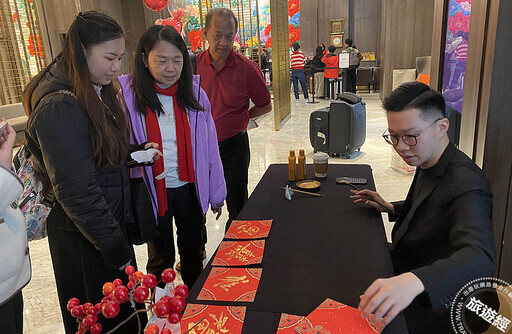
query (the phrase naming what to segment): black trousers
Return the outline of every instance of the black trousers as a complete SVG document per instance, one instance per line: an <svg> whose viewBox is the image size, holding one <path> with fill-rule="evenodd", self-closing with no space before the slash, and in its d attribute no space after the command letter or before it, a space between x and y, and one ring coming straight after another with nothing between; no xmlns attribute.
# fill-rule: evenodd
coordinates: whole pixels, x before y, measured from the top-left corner
<svg viewBox="0 0 512 334"><path fill-rule="evenodd" d="M347 68L345 69L346 77L346 90L343 90L349 92L356 93L356 72L357 68Z"/></svg>
<svg viewBox="0 0 512 334"><path fill-rule="evenodd" d="M248 199L248 192L247 188L248 182L248 171L250 160L249 138L247 132L245 131L219 143L219 148L221 159L223 164L225 180L227 189L227 194L226 201L229 214L228 220L226 224L226 232L232 220L236 219L239 213Z"/></svg>
<svg viewBox="0 0 512 334"><path fill-rule="evenodd" d="M160 234L154 239L147 243L148 247L148 256L147 271L154 274L158 279L165 268L173 268L175 260L175 250L173 234L173 217L177 230L177 242L181 263L181 273L184 283L191 289L197 279L203 270L202 257L202 250L204 238L204 223L205 219L200 206L194 184L190 183L177 188L167 188L167 193L168 209L163 217L158 217L158 227Z"/></svg>
<svg viewBox="0 0 512 334"><path fill-rule="evenodd" d="M0 306L0 333L19 334L23 334L23 299L21 290L14 295L11 299L4 304Z"/></svg>
<svg viewBox="0 0 512 334"><path fill-rule="evenodd" d="M100 253L88 239L80 232L62 230L48 225L48 240L56 282L61 312L66 333L75 334L78 329L78 324L66 308L69 299L74 297L78 298L81 304L86 302L97 303L103 298L102 289L104 283L110 282L119 277L126 286L129 277L123 271L106 269L103 264L103 259ZM107 332L125 319L134 312L128 303L123 303L119 315L112 319L100 318L100 322L103 327L103 332ZM124 333L138 333L138 325L137 320L135 316L131 321L118 329ZM142 329L147 321L145 314L140 314ZM133 253L131 264L136 267L135 257Z"/></svg>

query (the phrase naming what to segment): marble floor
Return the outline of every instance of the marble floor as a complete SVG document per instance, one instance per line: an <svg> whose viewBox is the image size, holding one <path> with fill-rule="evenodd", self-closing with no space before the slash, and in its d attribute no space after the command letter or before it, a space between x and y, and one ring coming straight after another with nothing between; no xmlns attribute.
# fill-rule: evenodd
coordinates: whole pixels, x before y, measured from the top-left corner
<svg viewBox="0 0 512 334"><path fill-rule="evenodd" d="M257 120L258 127L249 130L251 150L251 162L249 172L249 194L253 190L269 165L275 163L287 163L288 154L290 149L305 149L308 163L312 161L313 150L309 141L309 117L311 112L328 105L330 101L321 99L319 103L311 104L300 103L296 104L292 96L292 108L291 117L284 125L280 131L274 131L274 121L272 113L261 117ZM359 153L353 154L350 159L338 158L330 158L328 163L345 163L368 164L372 166L377 190L388 201L404 199L412 179L412 175L406 175L391 168L392 148L380 137L387 126L384 112L381 107L381 102L377 93L362 93L363 100L367 103L367 138ZM23 289L24 301L24 333L37 334L49 333L56 334L64 333L59 310L56 289L49 252L47 239L30 242L33 275L31 282ZM214 252L222 238L227 215L224 213L218 221L210 212L207 217L208 241L206 249L209 257ZM138 266L144 268L147 258L146 247L137 245L136 250ZM392 224L386 221L387 215L383 215L383 222L389 239Z"/></svg>

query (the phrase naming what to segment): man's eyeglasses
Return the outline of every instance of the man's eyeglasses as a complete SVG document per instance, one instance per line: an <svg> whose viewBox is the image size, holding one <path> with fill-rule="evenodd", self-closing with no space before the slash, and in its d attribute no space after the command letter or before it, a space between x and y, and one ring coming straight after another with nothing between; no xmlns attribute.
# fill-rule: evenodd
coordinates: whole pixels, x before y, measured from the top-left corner
<svg viewBox="0 0 512 334"><path fill-rule="evenodd" d="M400 138L404 141L403 142L409 146L413 146L417 145L417 138L431 127L438 121L442 119L443 118L438 118L429 126L425 129L419 133L415 135L405 135L399 136L393 135L388 132L388 130L385 131L382 136L387 143L394 146L398 145Z"/></svg>

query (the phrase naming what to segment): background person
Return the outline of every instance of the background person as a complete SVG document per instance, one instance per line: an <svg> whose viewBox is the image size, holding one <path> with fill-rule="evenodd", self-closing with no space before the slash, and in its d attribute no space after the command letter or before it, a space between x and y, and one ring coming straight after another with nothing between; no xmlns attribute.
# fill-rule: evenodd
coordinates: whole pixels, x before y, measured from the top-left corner
<svg viewBox="0 0 512 334"><path fill-rule="evenodd" d="M238 22L233 12L225 8L216 8L209 11L205 17L205 37L209 44L209 48L197 56L196 73L201 75L201 86L206 92L210 101L212 114L216 127L227 190L226 204L230 215L225 230L229 227L231 221L237 217L248 197L248 170L250 159L249 138L246 130L250 119L264 115L272 110L271 98L261 71L258 65L233 50L233 43L237 30ZM249 99L255 105L249 109Z"/></svg>
<svg viewBox="0 0 512 334"><path fill-rule="evenodd" d="M91 11L78 14L69 29L64 49L50 65L33 78L25 89L23 104L29 119L27 123L27 146L32 154L34 168L46 187L52 187L57 200L47 220L48 240L64 326L67 333L75 333L78 327L76 320L66 308L69 298L76 297L82 302L96 303L101 301L103 283L127 277L123 270L130 264L135 265L134 251L127 235L126 225L133 222L130 201L130 190L128 170L126 164L128 153L128 131L124 114L117 100L112 80L119 69L125 50L123 30L116 21L106 14ZM132 313L129 303L121 304L121 313L115 319L101 319L105 333ZM137 318L123 326L123 333L138 333ZM72 91L76 97L65 93L53 93L61 90Z"/></svg>
<svg viewBox="0 0 512 334"><path fill-rule="evenodd" d="M187 49L181 36L173 27L157 25L148 29L140 38L135 55L133 75L119 77L130 121L133 144L139 144L148 141L155 142L162 148L163 156L150 167L140 167L138 174L143 176L152 198L156 198L155 209L158 214L158 227L160 235L148 242L148 258L147 271L159 277L164 269L173 267L175 260L175 250L173 232L173 219L177 228L177 237L181 263L181 273L184 283L191 288L201 273L202 267L205 226L205 215L210 205L218 220L222 212L226 191L222 165L219 154L216 131L206 94L200 87L199 76L193 76Z"/></svg>
<svg viewBox="0 0 512 334"><path fill-rule="evenodd" d="M310 103L308 95L308 91L306 83L304 68L305 61L305 57L302 51L300 51L300 46L298 42L293 42L292 45L293 51L290 57L291 77L293 84L295 98L297 103L300 103L299 95L298 82L300 82L304 97L306 103Z"/></svg>
<svg viewBox="0 0 512 334"><path fill-rule="evenodd" d="M0 237L0 288L0 333L23 334L23 305L22 288L27 285L31 278L31 269L25 222L24 218L18 208L14 208L10 205L22 194L24 186L17 176L11 170L16 131L9 124L0 139L0 190ZM2 117L0 121L6 121Z"/></svg>
<svg viewBox="0 0 512 334"><path fill-rule="evenodd" d="M364 293L358 308L364 317L374 314L376 322L386 325L403 309L409 333L448 333L453 331L449 316L450 307L456 294L464 285L477 278L493 276L496 268L495 250L492 217L492 194L488 180L482 170L470 159L449 142L447 134L449 122L445 115L445 102L441 94L418 82L409 82L401 85L385 98L383 106L387 113L388 130L383 136L409 165L418 167L405 201L389 203L376 192L370 190L352 191L354 201L367 204L382 212L387 212L391 221L396 221L392 233L391 255L396 276L375 280Z"/></svg>
<svg viewBox="0 0 512 334"><path fill-rule="evenodd" d="M351 60L349 67L344 69L346 86L345 84L346 89L344 91L356 93L356 80L357 68L359 67L362 56L359 51L354 45L352 39L347 38L345 41L345 47L346 49L341 52L345 52L349 53L351 59L356 59L355 63Z"/></svg>
<svg viewBox="0 0 512 334"><path fill-rule="evenodd" d="M327 88L327 94L325 94L325 98L329 98L332 90L332 95L335 96L334 87L335 87L333 81L338 79L339 73L339 57L335 54L336 48L333 44L328 47L329 53L323 56L321 60L326 66L324 70L324 83Z"/></svg>
<svg viewBox="0 0 512 334"><path fill-rule="evenodd" d="M318 98L324 98L324 72L326 64L321 61L323 57L323 50L321 46L317 46L315 55L312 61L312 66L314 71L315 89L315 93Z"/></svg>

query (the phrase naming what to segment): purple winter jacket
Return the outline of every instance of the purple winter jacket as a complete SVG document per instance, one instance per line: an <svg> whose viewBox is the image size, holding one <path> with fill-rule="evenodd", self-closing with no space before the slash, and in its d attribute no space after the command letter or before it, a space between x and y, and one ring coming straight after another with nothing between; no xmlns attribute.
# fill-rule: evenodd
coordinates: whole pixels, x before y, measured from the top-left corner
<svg viewBox="0 0 512 334"><path fill-rule="evenodd" d="M222 163L220 157L215 125L211 113L211 107L206 92L199 87L200 77L194 74L193 83L193 92L201 92L196 97L206 111L198 111L191 109L187 109L190 128L195 180L195 186L203 213L207 214L209 202L213 208L222 207L227 193L226 188ZM127 110L125 111L129 119L130 135L130 143L135 144L140 144L147 141L146 129L140 113L135 108L135 97L131 82L131 75L124 75L117 78L122 87L119 97L124 99ZM157 212L157 203L152 166L131 168L130 173L132 178L142 177L149 191L152 201L156 218Z"/></svg>

